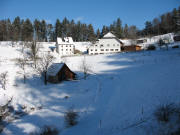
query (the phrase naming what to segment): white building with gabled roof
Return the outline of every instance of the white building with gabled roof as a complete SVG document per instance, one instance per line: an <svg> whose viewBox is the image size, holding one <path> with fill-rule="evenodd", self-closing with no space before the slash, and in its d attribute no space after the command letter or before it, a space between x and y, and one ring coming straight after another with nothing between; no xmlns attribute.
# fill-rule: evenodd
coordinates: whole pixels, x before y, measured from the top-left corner
<svg viewBox="0 0 180 135"><path fill-rule="evenodd" d="M107 34L103 36L103 38L98 40L97 42L89 47L88 52L90 55L99 54L114 53L122 52L121 51L121 47L123 44L117 37L110 32L108 33Z"/></svg>
<svg viewBox="0 0 180 135"><path fill-rule="evenodd" d="M75 46L73 41L72 37L67 37L63 38L57 37L57 41L56 48L57 54L58 52L61 56L74 55Z"/></svg>

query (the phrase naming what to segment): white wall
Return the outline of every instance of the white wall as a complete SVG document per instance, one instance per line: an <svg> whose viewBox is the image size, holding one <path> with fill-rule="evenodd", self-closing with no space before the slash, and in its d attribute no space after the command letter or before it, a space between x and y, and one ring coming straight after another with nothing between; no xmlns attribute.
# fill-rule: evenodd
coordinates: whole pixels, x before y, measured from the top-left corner
<svg viewBox="0 0 180 135"><path fill-rule="evenodd" d="M121 52L121 46L120 42L119 42L115 39L100 39L99 42L98 42L94 45L92 45L89 49L89 53L90 55L95 54L101 54L110 53L114 53Z"/></svg>
<svg viewBox="0 0 180 135"><path fill-rule="evenodd" d="M74 53L74 45L72 44L58 44L58 48L56 49L58 49L58 53L63 56L66 55L73 55Z"/></svg>

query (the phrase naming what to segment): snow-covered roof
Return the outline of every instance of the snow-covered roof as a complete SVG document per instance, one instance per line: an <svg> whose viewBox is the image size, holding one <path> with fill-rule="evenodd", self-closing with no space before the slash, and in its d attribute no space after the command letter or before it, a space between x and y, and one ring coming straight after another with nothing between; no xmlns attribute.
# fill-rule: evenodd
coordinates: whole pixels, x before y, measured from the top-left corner
<svg viewBox="0 0 180 135"><path fill-rule="evenodd" d="M53 63L48 69L48 70L47 74L51 76L55 76L61 69L63 67L64 63Z"/></svg>
<svg viewBox="0 0 180 135"><path fill-rule="evenodd" d="M102 37L104 38L115 38L117 36L114 35L110 32L109 32Z"/></svg>
<svg viewBox="0 0 180 135"><path fill-rule="evenodd" d="M63 39L59 37L57 37L57 43L60 44L73 44L73 40L72 37L64 37L64 39Z"/></svg>
<svg viewBox="0 0 180 135"><path fill-rule="evenodd" d="M57 38L57 42L58 44L62 43L62 38L58 37Z"/></svg>

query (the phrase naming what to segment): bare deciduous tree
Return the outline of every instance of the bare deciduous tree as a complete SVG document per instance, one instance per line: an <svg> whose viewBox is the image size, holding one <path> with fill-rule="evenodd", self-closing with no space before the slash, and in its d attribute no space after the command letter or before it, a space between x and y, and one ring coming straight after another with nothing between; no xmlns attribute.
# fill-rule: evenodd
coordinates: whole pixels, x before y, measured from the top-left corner
<svg viewBox="0 0 180 135"><path fill-rule="evenodd" d="M3 89L6 90L6 87L8 80L7 76L8 78L8 72L7 71L0 74L0 82L2 86Z"/></svg>
<svg viewBox="0 0 180 135"><path fill-rule="evenodd" d="M27 62L28 60L26 55L24 54L23 53L23 58L19 58L17 61L17 63L19 66L21 70L22 71L17 72L22 75L23 75L23 80L25 84L26 82L27 74L26 70Z"/></svg>
<svg viewBox="0 0 180 135"><path fill-rule="evenodd" d="M88 64L87 64L85 55L80 66L80 68L84 75L84 79L86 79L88 75L91 71L90 65Z"/></svg>
<svg viewBox="0 0 180 135"><path fill-rule="evenodd" d="M36 70L44 79L44 84L47 85L47 72L49 67L52 63L54 59L54 57L52 55L48 54L42 54L42 56L40 60L38 61Z"/></svg>
<svg viewBox="0 0 180 135"><path fill-rule="evenodd" d="M34 63L35 68L36 68L37 62L38 57L39 47L36 42L37 41L33 41L31 44L30 49L30 56Z"/></svg>

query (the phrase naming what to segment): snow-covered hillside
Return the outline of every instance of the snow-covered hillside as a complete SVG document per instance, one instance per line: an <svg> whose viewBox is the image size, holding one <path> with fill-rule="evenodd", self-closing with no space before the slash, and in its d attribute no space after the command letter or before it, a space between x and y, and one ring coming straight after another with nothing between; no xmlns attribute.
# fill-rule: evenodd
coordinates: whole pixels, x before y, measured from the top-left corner
<svg viewBox="0 0 180 135"><path fill-rule="evenodd" d="M180 53L180 49L170 49L169 51L163 50L132 53L124 53L104 55L88 56L66 57L65 60L70 69L79 75L79 79L74 81L66 81L59 84L49 84L45 86L40 78L32 74L33 70L29 67L28 69L29 73L26 84L23 84L22 76L16 73L21 69L16 65L15 58L21 57L20 48L16 46L14 47L2 45L0 47L0 73L8 70L8 83L7 90L0 89L0 103L2 104L6 102L9 98L13 97L12 104L17 111L22 106L27 106L28 110L29 114L24 116L19 119L13 121L6 126L1 134L4 135L25 135L35 131L45 125L52 125L60 130L60 135L136 135L153 134L150 126L146 123L153 123L153 112L158 105L169 103L180 103ZM78 111L79 117L77 125L70 128L65 128L64 117L64 113L71 107ZM82 77L81 65L84 58L87 65L91 70L91 73L85 81Z"/></svg>

